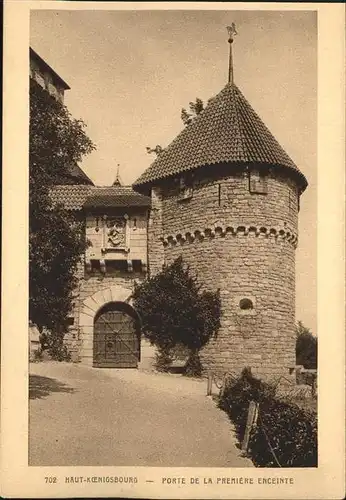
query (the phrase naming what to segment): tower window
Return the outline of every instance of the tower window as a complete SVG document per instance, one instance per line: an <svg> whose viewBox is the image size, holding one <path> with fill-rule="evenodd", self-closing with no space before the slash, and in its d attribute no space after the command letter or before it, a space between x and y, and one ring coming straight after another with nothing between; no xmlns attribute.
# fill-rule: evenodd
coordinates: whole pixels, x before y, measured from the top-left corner
<svg viewBox="0 0 346 500"><path fill-rule="evenodd" d="M250 193L257 194L267 194L268 192L268 177L266 172L260 171L250 171L249 176L249 189Z"/></svg>
<svg viewBox="0 0 346 500"><path fill-rule="evenodd" d="M296 193L291 192L291 190L289 190L289 210L291 211L295 209L296 207L298 210L298 200L295 194Z"/></svg>
<svg viewBox="0 0 346 500"><path fill-rule="evenodd" d="M193 180L191 175L184 175L186 176L181 176L179 182L179 200L184 200L191 199L193 195Z"/></svg>
<svg viewBox="0 0 346 500"><path fill-rule="evenodd" d="M250 299L246 298L244 298L240 300L239 305L240 309L243 310L248 310L253 309L253 303Z"/></svg>

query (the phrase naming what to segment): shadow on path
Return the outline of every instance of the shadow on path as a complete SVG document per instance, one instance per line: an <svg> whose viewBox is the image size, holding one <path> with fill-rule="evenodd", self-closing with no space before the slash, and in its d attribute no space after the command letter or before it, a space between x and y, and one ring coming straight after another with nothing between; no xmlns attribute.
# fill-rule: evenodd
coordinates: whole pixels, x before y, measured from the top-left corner
<svg viewBox="0 0 346 500"><path fill-rule="evenodd" d="M29 375L29 399L39 399L47 397L50 393L54 392L58 392L73 393L74 389L63 383L55 379L47 377L36 375Z"/></svg>

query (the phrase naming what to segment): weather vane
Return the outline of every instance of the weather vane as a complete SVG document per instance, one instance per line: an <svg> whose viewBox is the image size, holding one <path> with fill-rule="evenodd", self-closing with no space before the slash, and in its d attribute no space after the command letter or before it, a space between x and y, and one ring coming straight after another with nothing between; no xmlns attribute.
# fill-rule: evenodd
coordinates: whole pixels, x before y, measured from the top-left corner
<svg viewBox="0 0 346 500"><path fill-rule="evenodd" d="M234 22L230 25L232 26L227 26L227 30L229 35L229 43L233 43L233 37L238 34L236 30L236 27Z"/></svg>
<svg viewBox="0 0 346 500"><path fill-rule="evenodd" d="M229 62L229 75L228 82L232 84L233 84L233 61L232 48L232 44L234 40L234 36L238 34L236 30L236 27L234 22L229 26L227 26L227 29L229 37L228 41L230 45Z"/></svg>

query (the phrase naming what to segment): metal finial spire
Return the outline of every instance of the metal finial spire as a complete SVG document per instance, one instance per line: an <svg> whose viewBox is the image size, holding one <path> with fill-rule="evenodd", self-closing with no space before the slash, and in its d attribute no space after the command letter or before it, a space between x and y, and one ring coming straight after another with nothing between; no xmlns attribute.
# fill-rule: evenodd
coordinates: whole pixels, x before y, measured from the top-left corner
<svg viewBox="0 0 346 500"><path fill-rule="evenodd" d="M228 83L233 84L234 80L233 69L233 63L232 48L232 44L234 40L234 36L237 35L236 27L234 22L230 25L232 26L227 26L227 29L229 37L228 41L230 45L229 60L229 72Z"/></svg>
<svg viewBox="0 0 346 500"><path fill-rule="evenodd" d="M120 164L117 164L117 169L115 182L114 180L113 184L114 186L117 185L121 186L122 184L122 182L119 175Z"/></svg>

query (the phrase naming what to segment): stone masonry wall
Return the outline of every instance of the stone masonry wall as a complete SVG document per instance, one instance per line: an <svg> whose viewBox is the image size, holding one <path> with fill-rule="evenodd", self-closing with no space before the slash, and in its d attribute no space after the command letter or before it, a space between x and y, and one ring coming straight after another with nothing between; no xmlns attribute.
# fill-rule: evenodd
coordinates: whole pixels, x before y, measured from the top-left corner
<svg viewBox="0 0 346 500"><path fill-rule="evenodd" d="M74 307L72 315L74 322L73 326L70 327L68 333L65 337L64 341L70 352L73 361L78 362L80 358L82 343L80 332L81 325L79 323L80 315L83 309L83 304L86 299L93 296L96 292L108 290L115 286L122 287L133 290L135 281L140 282L145 278L145 274L133 272L129 273L121 272L115 275L109 276L91 276L85 275L83 262L78 266L78 272L79 284L75 292Z"/></svg>
<svg viewBox="0 0 346 500"><path fill-rule="evenodd" d="M132 290L134 286L134 281L142 281L146 275L145 267L142 272L130 271L132 272L118 271L114 272L110 275L104 275L100 273L97 275L91 275L85 272L85 253L81 257L81 261L78 265L76 275L78 279L78 284L75 290L73 300L74 306L70 316L72 324L64 338L64 342L68 349L71 355L72 361L77 362L81 361L82 341L80 318L84 301L98 292L104 292L104 297L111 297L108 292L111 288L118 287ZM136 231L131 225L131 252L128 257L135 259L140 257L145 264L147 260L146 214L141 211L136 210L132 215L137 218L137 226ZM74 217L80 222L85 222L86 220L84 212L75 212Z"/></svg>
<svg viewBox="0 0 346 500"><path fill-rule="evenodd" d="M207 290L221 289L222 311L221 327L216 339L212 340L201 352L203 368L219 372L230 371L238 372L246 366L251 366L253 372L267 379L279 375L289 376L295 362L295 249L297 242L298 190L294 181L281 175L270 173L267 178L267 194L250 193L249 174L244 171L232 176L199 179L195 177L192 199L181 200L176 183L165 188L162 193L162 223L161 237L165 263L170 263L181 254ZM241 310L238 302L243 298L249 298L253 303L253 309ZM148 231L158 244L160 228L153 226ZM149 263L153 251L149 245Z"/></svg>
<svg viewBox="0 0 346 500"><path fill-rule="evenodd" d="M294 257L294 248L291 243L262 235L256 236L255 231L248 234L240 233L235 235L228 233L224 236L217 235L213 238L197 239L193 242L177 243L166 247L166 262L170 263L181 254L184 260L197 274L199 280L206 289L215 290L220 287L222 310L221 327L216 338L209 342L207 346L202 350L201 357L203 369L218 372L230 371L238 372L246 366L250 366L255 374L267 378L278 375L289 377L290 369L295 366L295 315L294 292L295 288ZM244 297L252 300L254 307L249 310L240 310L239 303Z"/></svg>
<svg viewBox="0 0 346 500"><path fill-rule="evenodd" d="M230 225L234 224L261 227L284 228L293 233L297 233L298 198L296 184L291 180L274 174L268 175L268 194L252 194L249 190L249 179L246 171L234 176L230 176L219 179L210 179L196 180L192 199L184 201L179 199L179 193L176 187L172 185L163 192L162 215L162 226L163 236L167 236L199 230L225 224Z"/></svg>
<svg viewBox="0 0 346 500"><path fill-rule="evenodd" d="M158 187L153 187L151 193L151 206L148 224L148 269L149 275L153 275L160 271L164 263L164 252L161 240L159 239L163 236L162 215L162 190Z"/></svg>

